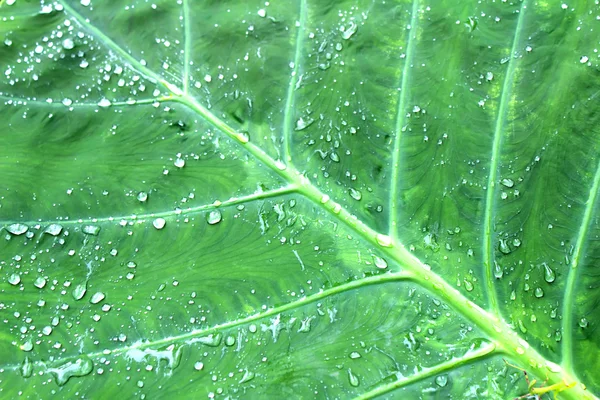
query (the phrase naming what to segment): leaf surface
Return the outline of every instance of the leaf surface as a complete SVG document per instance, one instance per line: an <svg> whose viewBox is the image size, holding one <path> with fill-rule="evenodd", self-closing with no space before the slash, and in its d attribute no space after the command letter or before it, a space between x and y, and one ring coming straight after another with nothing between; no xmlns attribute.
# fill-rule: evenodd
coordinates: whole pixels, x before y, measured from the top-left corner
<svg viewBox="0 0 600 400"><path fill-rule="evenodd" d="M593 399L600 392L598 314L600 135L597 6L585 1L567 3L444 1L272 1L68 1L47 2L5 0L0 3L0 112L4 128L0 136L0 170L4 184L0 191L0 393L3 397L248 398L266 397L369 398L510 398L528 394L525 370L539 391L553 384L560 399Z"/></svg>

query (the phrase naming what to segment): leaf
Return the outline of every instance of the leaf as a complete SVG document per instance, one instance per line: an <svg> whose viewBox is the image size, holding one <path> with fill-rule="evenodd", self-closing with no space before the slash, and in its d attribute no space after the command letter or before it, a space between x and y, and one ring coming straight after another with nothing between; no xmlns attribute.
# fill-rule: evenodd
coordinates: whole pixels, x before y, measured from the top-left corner
<svg viewBox="0 0 600 400"><path fill-rule="evenodd" d="M550 391L564 399L591 399L600 393L598 257L598 193L600 186L600 131L597 8L584 1L565 3L445 1L261 1L48 1L0 1L1 116L0 269L0 392L4 398L88 397L369 398L380 396L415 398L512 398Z"/></svg>

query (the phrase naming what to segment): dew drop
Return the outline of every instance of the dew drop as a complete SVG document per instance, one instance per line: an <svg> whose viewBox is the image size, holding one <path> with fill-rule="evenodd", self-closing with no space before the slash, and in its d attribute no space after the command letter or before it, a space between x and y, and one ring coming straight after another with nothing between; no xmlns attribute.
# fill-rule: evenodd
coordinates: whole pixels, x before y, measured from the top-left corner
<svg viewBox="0 0 600 400"><path fill-rule="evenodd" d="M440 387L444 387L447 385L448 381L448 376L446 375L440 375L435 378L435 383Z"/></svg>
<svg viewBox="0 0 600 400"><path fill-rule="evenodd" d="M81 357L73 362L68 362L56 368L49 368L48 370L55 378L56 382L60 387L67 383L68 380L73 377L78 377L85 376L92 372L93 368L93 363L89 358L85 357Z"/></svg>
<svg viewBox="0 0 600 400"><path fill-rule="evenodd" d="M98 102L98 106L104 108L110 107L112 105L111 101L105 98L103 98Z"/></svg>
<svg viewBox="0 0 600 400"><path fill-rule="evenodd" d="M71 38L67 38L62 41L62 47L67 50L70 50L74 48L74 43L72 39Z"/></svg>
<svg viewBox="0 0 600 400"><path fill-rule="evenodd" d="M30 340L32 339L29 339L19 347L23 351L28 352L32 351L34 346L32 341Z"/></svg>
<svg viewBox="0 0 600 400"><path fill-rule="evenodd" d="M99 226L91 225L85 225L82 229L83 233L94 236L97 236L99 233L101 228Z"/></svg>
<svg viewBox="0 0 600 400"><path fill-rule="evenodd" d="M126 266L129 268L136 268L137 264L133 261L128 261L130 262L127 262Z"/></svg>
<svg viewBox="0 0 600 400"><path fill-rule="evenodd" d="M142 191L137 194L137 200L141 202L146 202L148 199L148 193Z"/></svg>
<svg viewBox="0 0 600 400"><path fill-rule="evenodd" d="M235 340L236 341L234 336L227 336L227 338L225 340L225 345L231 347L229 346L233 346L235 344Z"/></svg>
<svg viewBox="0 0 600 400"><path fill-rule="evenodd" d="M382 269L386 269L388 266L386 260L378 256L374 255L373 256L373 260L376 267Z"/></svg>
<svg viewBox="0 0 600 400"><path fill-rule="evenodd" d="M218 223L222 220L222 215L220 211L218 210L213 210L209 212L207 216L207 220L208 224L213 225L217 224Z"/></svg>
<svg viewBox="0 0 600 400"><path fill-rule="evenodd" d="M68 98L64 98L62 101L62 104L68 107L69 106L71 106L73 102L72 100Z"/></svg>
<svg viewBox="0 0 600 400"><path fill-rule="evenodd" d="M243 376L239 382L240 383L245 383L251 381L255 376L254 372L253 372L246 370Z"/></svg>
<svg viewBox="0 0 600 400"><path fill-rule="evenodd" d="M495 260L494 262L494 276L497 280L498 279L502 278L503 274L503 269Z"/></svg>
<svg viewBox="0 0 600 400"><path fill-rule="evenodd" d="M72 292L72 296L75 300L79 300L83 298L87 290L87 282L85 282L85 283L77 285L73 290Z"/></svg>
<svg viewBox="0 0 600 400"><path fill-rule="evenodd" d="M499 250L504 254L510 254L511 252L511 250L506 241L507 240L501 239L499 241Z"/></svg>
<svg viewBox="0 0 600 400"><path fill-rule="evenodd" d="M236 133L236 137L240 143L244 144L248 143L250 138L248 132L239 132L241 133Z"/></svg>
<svg viewBox="0 0 600 400"><path fill-rule="evenodd" d="M97 292L93 294L90 300L91 305L92 304L96 304L100 302L106 298L105 294L101 292Z"/></svg>
<svg viewBox="0 0 600 400"><path fill-rule="evenodd" d="M29 358L30 357L25 357L25 359L22 364L20 370L21 374L24 378L28 378L32 376L33 370L33 364Z"/></svg>
<svg viewBox="0 0 600 400"><path fill-rule="evenodd" d="M540 298L544 296L544 292L543 289L538 287L538 288L535 289L534 294L536 298Z"/></svg>
<svg viewBox="0 0 600 400"><path fill-rule="evenodd" d="M546 282L551 283L555 281L555 272L545 263L543 263L544 269L544 278Z"/></svg>
<svg viewBox="0 0 600 400"><path fill-rule="evenodd" d="M511 179L509 178L505 178L501 180L501 184L505 186L505 187L512 188L514 185L514 181Z"/></svg>
<svg viewBox="0 0 600 400"><path fill-rule="evenodd" d="M38 277L34 282L34 286L40 289L41 289L45 286L47 282L45 278L41 277Z"/></svg>
<svg viewBox="0 0 600 400"><path fill-rule="evenodd" d="M10 284L15 286L19 284L21 281L20 275L13 273L8 277L8 281Z"/></svg>
<svg viewBox="0 0 600 400"><path fill-rule="evenodd" d="M61 233L63 228L61 225L57 224L50 224L43 232L53 236L57 236Z"/></svg>
<svg viewBox="0 0 600 400"><path fill-rule="evenodd" d="M351 25L342 32L342 38L345 40L347 40L351 38L356 32L358 28L357 24L351 21Z"/></svg>
<svg viewBox="0 0 600 400"><path fill-rule="evenodd" d="M166 222L164 218L156 218L153 222L153 226L158 230L160 230L164 228L166 224Z"/></svg>
<svg viewBox="0 0 600 400"><path fill-rule="evenodd" d="M204 364L201 362L199 361L194 364L194 369L198 371L202 370L204 368Z"/></svg>
<svg viewBox="0 0 600 400"><path fill-rule="evenodd" d="M352 188L350 188L349 191L350 196L355 200L360 201L362 198L362 194L359 190Z"/></svg>
<svg viewBox="0 0 600 400"><path fill-rule="evenodd" d="M579 322L579 326L584 329L588 327L589 323L587 319L588 318L582 317Z"/></svg>
<svg viewBox="0 0 600 400"><path fill-rule="evenodd" d="M376 239L377 243L381 246L386 247L392 247L392 238L389 236L381 234L377 234Z"/></svg>
<svg viewBox="0 0 600 400"><path fill-rule="evenodd" d="M361 358L361 354L358 352L354 351L350 353L349 356L352 359L356 359Z"/></svg>
<svg viewBox="0 0 600 400"><path fill-rule="evenodd" d="M351 386L356 387L358 387L360 384L359 378L355 375L353 373L351 369L349 367L348 371L348 375L349 381Z"/></svg>
<svg viewBox="0 0 600 400"><path fill-rule="evenodd" d="M178 168L183 168L185 165L185 160L181 158L177 157L174 162L174 166Z"/></svg>
<svg viewBox="0 0 600 400"><path fill-rule="evenodd" d="M465 289L469 292L473 291L474 287L474 286L471 281L465 280L464 279Z"/></svg>
<svg viewBox="0 0 600 400"><path fill-rule="evenodd" d="M28 226L20 223L15 223L10 225L6 228L8 232L14 235L21 235L28 231Z"/></svg>

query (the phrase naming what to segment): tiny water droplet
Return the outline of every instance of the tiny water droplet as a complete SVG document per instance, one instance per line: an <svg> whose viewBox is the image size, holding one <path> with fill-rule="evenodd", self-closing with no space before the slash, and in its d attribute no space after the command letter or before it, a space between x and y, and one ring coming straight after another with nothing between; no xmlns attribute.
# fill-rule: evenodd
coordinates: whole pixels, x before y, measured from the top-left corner
<svg viewBox="0 0 600 400"><path fill-rule="evenodd" d="M349 381L351 386L356 387L358 387L360 384L359 378L355 375L353 373L349 367L348 371L348 375Z"/></svg>
<svg viewBox="0 0 600 400"><path fill-rule="evenodd" d="M585 329L586 328L588 327L589 323L587 319L587 318L584 317L580 319L579 324L580 327Z"/></svg>
<svg viewBox="0 0 600 400"><path fill-rule="evenodd" d="M21 235L28 231L28 226L20 223L15 223L10 225L6 228L8 232L14 235Z"/></svg>
<svg viewBox="0 0 600 400"><path fill-rule="evenodd" d="M218 223L222 220L222 215L220 211L218 210L213 210L209 212L207 216L207 220L208 224L213 225L217 224Z"/></svg>
<svg viewBox="0 0 600 400"><path fill-rule="evenodd" d="M448 376L446 375L440 375L435 378L435 382L438 386L443 387L444 387L447 385L448 381Z"/></svg>
<svg viewBox="0 0 600 400"><path fill-rule="evenodd" d="M163 218L156 218L153 222L153 226L158 230L159 230L163 229L166 224L166 220Z"/></svg>
<svg viewBox="0 0 600 400"><path fill-rule="evenodd" d="M545 263L543 263L544 269L544 278L546 282L551 283L555 281L555 272Z"/></svg>

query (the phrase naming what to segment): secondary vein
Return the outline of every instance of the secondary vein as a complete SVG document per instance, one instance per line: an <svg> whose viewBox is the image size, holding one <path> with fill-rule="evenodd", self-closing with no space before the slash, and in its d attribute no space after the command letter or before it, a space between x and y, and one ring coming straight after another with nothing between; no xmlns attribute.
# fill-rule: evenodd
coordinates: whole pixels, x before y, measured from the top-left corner
<svg viewBox="0 0 600 400"><path fill-rule="evenodd" d="M573 333L575 293L580 261L583 247L589 232L592 222L593 211L598 200L600 187L600 160L595 173L593 184L587 200L585 210L578 234L569 270L563 299L562 326L562 357L564 368L573 373Z"/></svg>
<svg viewBox="0 0 600 400"><path fill-rule="evenodd" d="M291 162L291 137L293 130L293 119L295 107L295 98L294 94L301 70L300 66L303 46L304 42L304 34L306 22L307 10L306 0L300 0L300 17L298 22L299 24L297 32L295 47L294 65L292 70L288 87L285 108L283 128L283 135L284 159L286 163Z"/></svg>
<svg viewBox="0 0 600 400"><path fill-rule="evenodd" d="M493 226L495 199L495 189L499 165L499 161L505 122L507 117L508 107L512 93L516 63L515 55L520 41L527 1L524 0L521 6L510 53L510 57L503 85L499 107L495 125L489 175L486 188L486 200L484 217L483 265L486 284L486 294L491 309L497 314L499 314L498 305L498 301L494 285L495 278L493 274L494 251L493 246L494 237L493 230Z"/></svg>
<svg viewBox="0 0 600 400"><path fill-rule="evenodd" d="M405 124L406 116L406 104L408 100L408 87L411 68L412 68L418 18L418 12L419 0L414 0L412 6L412 10L405 61L402 72L399 93L400 94L396 114L394 143L392 164L391 185L389 203L389 219L390 223L389 230L389 235L395 238L397 237L399 190L400 158L402 131Z"/></svg>
<svg viewBox="0 0 600 400"><path fill-rule="evenodd" d="M190 71L191 43L191 30L189 4L189 0L183 0L183 7L182 11L183 15L184 33L184 69L183 82L184 88L183 92L187 94L189 90Z"/></svg>

